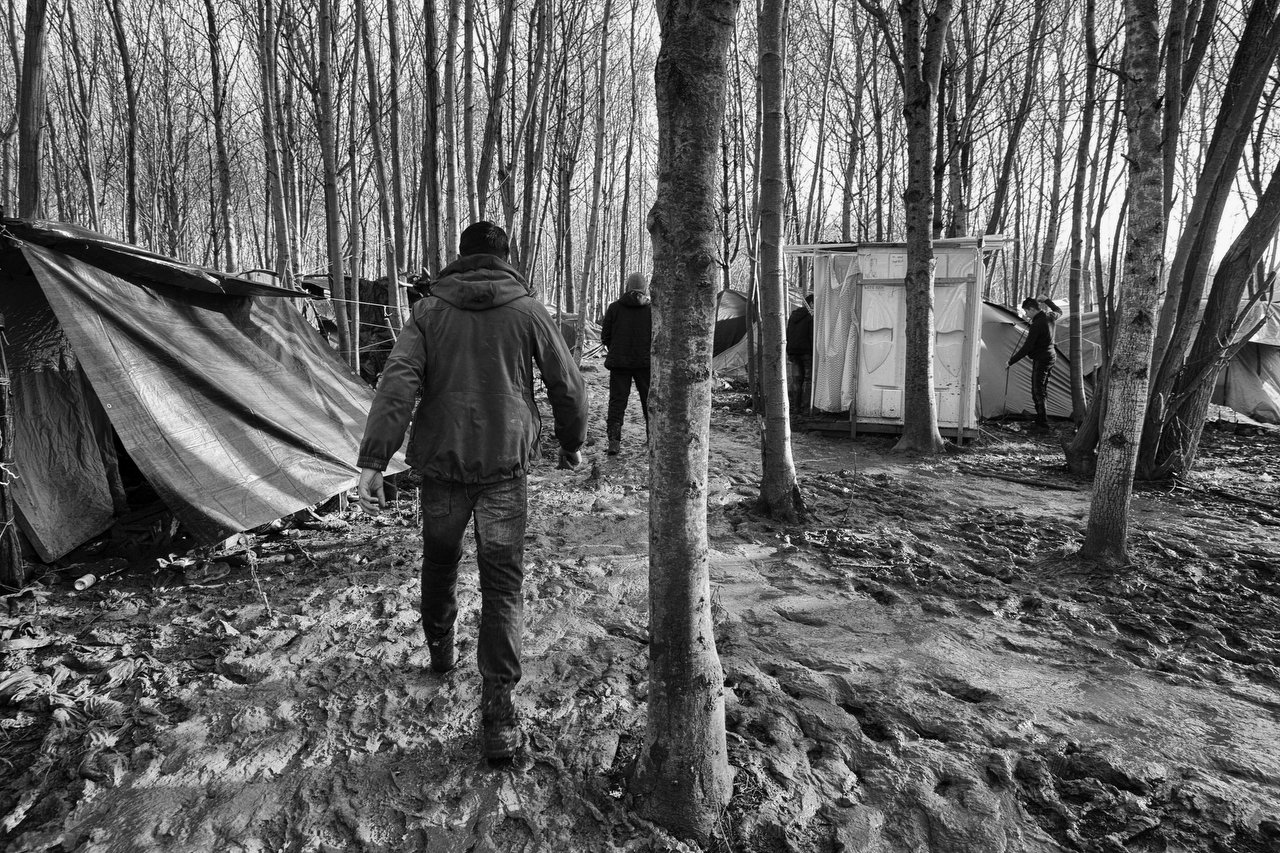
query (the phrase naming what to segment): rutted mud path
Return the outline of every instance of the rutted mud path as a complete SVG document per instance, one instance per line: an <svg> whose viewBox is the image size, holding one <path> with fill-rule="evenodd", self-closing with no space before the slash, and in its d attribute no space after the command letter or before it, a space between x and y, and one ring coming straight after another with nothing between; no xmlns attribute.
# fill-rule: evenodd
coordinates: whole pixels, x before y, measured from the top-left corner
<svg viewBox="0 0 1280 853"><path fill-rule="evenodd" d="M887 454L887 440L798 435L794 444L814 517L793 529L765 523L749 510L759 467L753 423L733 394L716 413L710 491L715 618L726 677L730 752L739 774L717 848L745 851L1275 850L1280 838L1280 516L1261 507L1151 492L1139 498L1138 568L1120 577L1091 576L1062 556L1078 538L1089 496L1070 482L1052 490L966 472L1014 472L1058 479L1050 446L1000 431L978 450L936 461L903 461ZM517 693L531 747L513 766L493 768L478 757L474 630L479 608L474 569L461 576L462 667L443 677L429 673L417 623L416 522L411 492L378 524L351 512L332 530L291 530L265 537L255 579L245 567L209 584L157 588L144 568L79 595L52 586L32 617L51 644L12 656L3 669L31 673L30 692L5 706L0 756L15 765L0 793L0 819L8 850L663 850L683 847L629 813L624 778L642 735L646 674L647 473L632 420L625 455L609 460L595 447L582 469L563 473L546 461L532 476L526 588L525 677ZM1213 483L1249 482L1268 491L1280 440L1259 437L1245 458L1219 440ZM601 409L605 376L590 374Z"/></svg>

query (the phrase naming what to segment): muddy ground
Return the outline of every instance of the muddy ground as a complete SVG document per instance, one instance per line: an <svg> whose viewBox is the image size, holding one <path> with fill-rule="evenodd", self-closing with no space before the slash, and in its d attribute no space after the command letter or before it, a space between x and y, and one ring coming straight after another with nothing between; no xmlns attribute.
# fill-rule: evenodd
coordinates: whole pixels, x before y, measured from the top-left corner
<svg viewBox="0 0 1280 853"><path fill-rule="evenodd" d="M755 422L740 392L717 393L710 503L714 616L725 677L734 795L711 850L992 853L996 851L1280 851L1280 436L1207 432L1203 468L1187 483L1141 489L1135 502L1134 565L1122 573L1100 574L1072 559L1088 505L1087 484L1066 477L1052 437L989 423L977 445L937 460L894 457L889 438L800 433L793 444L811 518L795 527L771 523L752 512L759 467ZM690 851L631 812L625 779L642 740L646 690L647 471L635 403L622 457L606 458L601 440L578 471L557 471L549 458L531 474L524 679L517 692L529 749L511 766L492 767L479 757L474 632L479 608L474 571L464 574L461 617L463 666L443 677L429 673L417 619L417 516L410 484L392 510L376 521L352 509L254 536L255 560L240 551L206 566L135 560L121 573L79 593L70 586L80 567L50 574L0 616L12 639L0 673L0 849L15 851ZM591 370L595 411L603 409L605 372Z"/></svg>

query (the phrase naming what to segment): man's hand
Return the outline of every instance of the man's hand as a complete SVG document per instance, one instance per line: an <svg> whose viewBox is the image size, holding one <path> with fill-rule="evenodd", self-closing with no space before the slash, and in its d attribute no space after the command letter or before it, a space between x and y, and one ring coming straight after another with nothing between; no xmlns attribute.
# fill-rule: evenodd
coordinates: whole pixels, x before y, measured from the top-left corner
<svg viewBox="0 0 1280 853"><path fill-rule="evenodd" d="M581 455L579 451L568 452L561 448L559 455L558 469L572 469L577 467L581 462Z"/></svg>
<svg viewBox="0 0 1280 853"><path fill-rule="evenodd" d="M358 484L358 498L360 506L367 514L378 515L380 511L386 504L383 486L383 472L370 468L362 468Z"/></svg>

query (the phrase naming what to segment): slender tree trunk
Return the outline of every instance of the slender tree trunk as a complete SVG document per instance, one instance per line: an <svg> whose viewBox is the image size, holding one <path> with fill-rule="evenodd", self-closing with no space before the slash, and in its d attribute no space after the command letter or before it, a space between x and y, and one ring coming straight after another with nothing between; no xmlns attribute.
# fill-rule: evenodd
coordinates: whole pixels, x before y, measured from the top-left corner
<svg viewBox="0 0 1280 853"><path fill-rule="evenodd" d="M441 208L449 203L442 196L440 187L439 108L441 97L439 76L437 72L437 37L435 0L423 0L424 41L423 62L425 96L424 111L424 129L422 145L422 163L424 188L423 263L432 278L438 275L442 267L441 234Z"/></svg>
<svg viewBox="0 0 1280 853"><path fill-rule="evenodd" d="M477 0L463 0L463 93L462 97L463 123L461 147L463 154L464 173L463 178L466 194L468 222L479 220L477 199L475 146L474 131L475 89L474 76L476 62L475 39L475 7Z"/></svg>
<svg viewBox="0 0 1280 853"><path fill-rule="evenodd" d="M1165 225L1163 213L1163 178L1158 19L1157 0L1125 0L1126 40L1123 67L1127 123L1130 199L1125 260L1125 281L1117 316L1116 342L1110 364L1107 397L1088 523L1081 555L1110 565L1120 565L1128 561L1127 541L1133 480L1145 415L1154 330L1162 274Z"/></svg>
<svg viewBox="0 0 1280 853"><path fill-rule="evenodd" d="M457 153L458 139L456 109L457 89L456 60L457 50L456 46L459 26L459 5L463 0L448 0L448 27L445 43L445 83L443 97L444 113L445 183L445 215L443 241L447 257L457 251L460 232L458 219L459 203L457 172Z"/></svg>
<svg viewBox="0 0 1280 853"><path fill-rule="evenodd" d="M44 76L47 12L47 0L27 0L24 37L24 46L18 114L18 215L23 218L37 218L43 216L42 177L42 147L46 100ZM8 387L0 390L7 394Z"/></svg>
<svg viewBox="0 0 1280 853"><path fill-rule="evenodd" d="M239 268L237 226L231 210L231 167L227 141L226 92L227 87L222 68L222 55L220 33L214 0L205 0L205 6L210 57L211 76L210 80L212 112L219 194L218 213L224 267L232 272Z"/></svg>
<svg viewBox="0 0 1280 853"><path fill-rule="evenodd" d="M904 422L902 435L894 450L936 454L946 447L939 432L933 370L935 337L933 302L935 261L932 247L934 111L944 56L945 41L953 8L951 0L939 0L932 11L927 13L921 0L903 0L898 7L902 36L901 54L891 53L902 86L904 122L906 126L908 169L904 208L907 249L905 287L906 315L906 370L903 405ZM888 37L890 31L885 13L865 0L860 0Z"/></svg>
<svg viewBox="0 0 1280 853"><path fill-rule="evenodd" d="M681 483L680 489L652 489L650 501L650 686L646 740L632 784L643 814L681 835L706 844L732 792L725 737L723 675L716 649L711 613L707 532L707 472L710 426L712 337L715 315L716 138L724 115L727 51L738 9L734 0L706 0L698 4L663 0L658 10L662 40L654 75L659 126L658 195L649 219L654 251L654 351L652 409L651 475L654 483Z"/></svg>
<svg viewBox="0 0 1280 853"><path fill-rule="evenodd" d="M759 68L763 121L763 137L761 171L761 217L759 289L762 329L762 388L765 401L762 443L761 509L776 520L796 522L804 512L803 499L798 486L792 452L785 351L786 285L783 264L783 214L785 208L782 139L784 93L786 89L787 23L788 0L763 0L758 18Z"/></svg>
<svg viewBox="0 0 1280 853"><path fill-rule="evenodd" d="M486 120L476 178L477 194L477 212L480 219L486 218L487 203L494 157L498 150L498 142L501 123L503 101L505 94L508 59L511 48L515 2L504 3L499 29L499 42L488 112Z"/></svg>
<svg viewBox="0 0 1280 853"><path fill-rule="evenodd" d="M1238 350L1239 344L1234 343L1240 324L1237 314L1248 283L1280 227L1280 168L1278 164L1255 211L1219 263L1197 335L1172 395L1159 455L1152 462L1152 469L1142 473L1149 478L1186 474L1194 465L1207 413L1219 374Z"/></svg>
<svg viewBox="0 0 1280 853"><path fill-rule="evenodd" d="M1060 228L1062 208L1062 176L1065 159L1065 141L1068 117L1068 93L1065 73L1058 77L1058 122L1055 128L1053 153L1051 163L1052 174L1050 196L1047 204L1048 218L1043 239L1036 295L1051 296L1053 284L1052 273L1056 255L1056 247ZM1059 65L1063 64L1066 58L1065 46L1059 50Z"/></svg>
<svg viewBox="0 0 1280 853"><path fill-rule="evenodd" d="M275 241L274 269L286 286L292 286L292 275L290 243L292 234L287 209L286 191L282 171L279 141L275 118L278 108L276 61L277 40L274 0L259 0L257 8L259 28L258 52L261 94L263 105L261 120L268 196Z"/></svg>
<svg viewBox="0 0 1280 853"><path fill-rule="evenodd" d="M588 227L584 249L583 276L583 293L590 292L596 263L600 224L600 213L605 146L606 79L608 72L609 41L612 0L604 0L601 27L601 41L596 92L596 118L594 136L593 173ZM575 359L581 360L588 312L585 303L578 313L574 350Z"/></svg>
<svg viewBox="0 0 1280 853"><path fill-rule="evenodd" d="M126 35L121 0L108 0L108 8L119 53L126 100L125 135L126 150L125 169L125 199L126 241L135 245L138 241L138 181L137 148L139 123L138 104L138 88Z"/></svg>
<svg viewBox="0 0 1280 853"><path fill-rule="evenodd" d="M1199 308L1220 226L1237 177L1249 133L1268 74L1280 52L1280 0L1253 0L1227 79L1218 116L1204 160L1191 210L1170 266L1168 286L1156 333L1152 363L1153 374L1146 440L1143 451L1144 467L1150 466L1159 451L1158 444L1164 432L1165 406L1199 322Z"/></svg>
<svg viewBox="0 0 1280 853"><path fill-rule="evenodd" d="M399 284L399 265L397 259L397 239L393 233L395 226L393 203L394 190L389 172L380 123L382 108L377 64L373 52L364 0L355 0L359 34L365 59L368 96L368 112L375 170L379 187L378 197L380 218L383 226L383 261L386 278L386 299L393 329L399 331L403 322L405 309ZM353 181L356 173L356 163L353 157L352 167ZM358 192L353 194L353 198L358 200ZM353 110L352 120L354 125L355 115Z"/></svg>
<svg viewBox="0 0 1280 853"><path fill-rule="evenodd" d="M337 332L339 351L352 369L358 371L358 358L351 338L340 235L341 221L339 212L335 114L332 59L334 26L333 21L335 0L319 0L318 16L319 46L317 93L317 117L323 176L327 259Z"/></svg>
<svg viewBox="0 0 1280 853"><path fill-rule="evenodd" d="M1085 75L1083 111L1075 161L1075 184L1072 198L1069 285L1069 337L1070 383L1072 398L1072 419L1077 424L1083 423L1086 409L1083 363L1083 339L1081 317L1083 309L1082 285L1084 256L1084 241L1086 225L1084 217L1085 190L1089 180L1089 153L1092 142L1092 126L1096 103L1097 53L1095 27L1096 0L1085 0L1085 4L1082 28L1085 41Z"/></svg>
<svg viewBox="0 0 1280 853"><path fill-rule="evenodd" d="M407 255L408 237L406 224L404 179L402 157L400 67L401 59L399 32L398 9L396 0L387 0L389 65L388 100L389 137L387 142L390 158L390 169L392 221L391 229L393 242L394 266L390 277L395 280L399 272L408 271ZM403 309L397 284L396 307ZM435 57L433 49L429 62Z"/></svg>
<svg viewBox="0 0 1280 853"><path fill-rule="evenodd" d="M1011 175L1020 144L1021 134L1031 111L1037 73L1040 65L1047 4L1046 0L1034 0L1034 15L1028 45L1028 52L1019 104L1012 120L999 174L995 184L994 195L985 233L994 234L999 233L1005 224L1006 213L1005 209Z"/></svg>

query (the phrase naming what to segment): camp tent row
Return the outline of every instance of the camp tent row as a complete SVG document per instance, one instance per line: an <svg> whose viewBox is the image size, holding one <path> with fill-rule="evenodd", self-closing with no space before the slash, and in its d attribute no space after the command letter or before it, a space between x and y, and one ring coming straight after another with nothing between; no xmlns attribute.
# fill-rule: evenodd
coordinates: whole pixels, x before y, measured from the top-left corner
<svg viewBox="0 0 1280 853"><path fill-rule="evenodd" d="M787 255L805 258L812 265L815 300L814 380L810 404L819 411L849 413L857 429L897 429L901 423L901 397L905 367L905 303L902 282L906 258L905 244L898 243L789 245ZM936 240L935 327L935 379L940 424L946 432L971 434L978 418L1032 415L1030 359L1007 368L1007 360L1024 342L1029 326L1015 310L979 299L987 264L979 260L1002 250L1005 240L997 236ZM1263 325L1220 374L1213 401L1264 423L1280 423L1280 303L1254 305L1242 326L1248 330L1261 320ZM1057 323L1058 363L1051 376L1046 410L1051 417L1068 418L1072 411L1066 318ZM1082 361L1087 396L1103 353L1098 312L1082 314ZM742 340L722 350L718 345L712 367L721 378L743 378L747 371L746 341ZM719 301L719 311L746 297Z"/></svg>
<svg viewBox="0 0 1280 853"><path fill-rule="evenodd" d="M372 394L295 307L299 292L188 265L70 225L0 218L0 310L7 324L5 353L14 391L15 455L11 485L21 531L41 560L54 560L109 528L117 515L127 509L127 481L141 476L197 541L212 541L284 516L350 488L358 476L354 462Z"/></svg>

